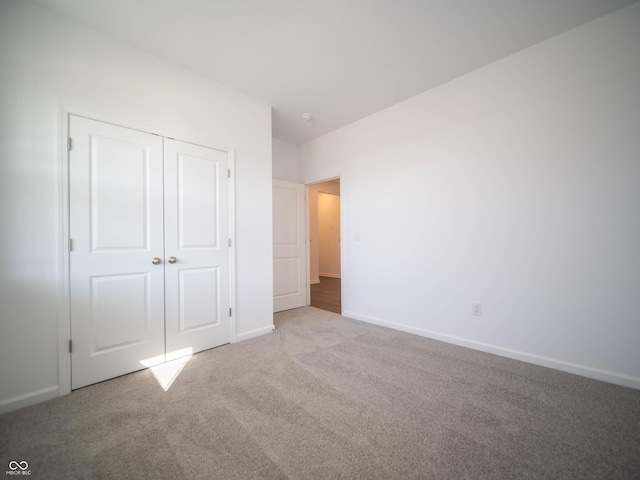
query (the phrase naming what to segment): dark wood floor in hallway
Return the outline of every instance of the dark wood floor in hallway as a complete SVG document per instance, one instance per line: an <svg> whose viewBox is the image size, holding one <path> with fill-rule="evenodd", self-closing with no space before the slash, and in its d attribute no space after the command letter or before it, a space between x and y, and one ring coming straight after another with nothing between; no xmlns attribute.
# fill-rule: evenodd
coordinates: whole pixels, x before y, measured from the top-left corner
<svg viewBox="0 0 640 480"><path fill-rule="evenodd" d="M311 306L321 309L337 313L341 313L341 279L321 276L320 279L320 283L314 284L311 285Z"/></svg>

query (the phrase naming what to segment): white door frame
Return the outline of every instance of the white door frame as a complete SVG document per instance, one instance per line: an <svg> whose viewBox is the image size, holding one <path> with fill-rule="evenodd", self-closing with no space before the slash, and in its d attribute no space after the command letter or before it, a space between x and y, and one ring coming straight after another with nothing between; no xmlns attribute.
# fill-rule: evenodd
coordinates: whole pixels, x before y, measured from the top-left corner
<svg viewBox="0 0 640 480"><path fill-rule="evenodd" d="M86 107L64 104L59 104L59 204L59 283L58 336L58 396L71 393L71 354L69 350L69 342L71 338L70 266L69 245L70 240L69 229L70 222L69 183L69 116L74 115L170 138L175 133L111 114L100 113ZM230 343L237 342L236 267L235 209L235 148L215 144L199 139L178 139L181 141L225 152L228 156L228 167L230 171L229 190L229 236L231 240L229 255L230 306L232 314L230 318Z"/></svg>
<svg viewBox="0 0 640 480"><path fill-rule="evenodd" d="M310 277L311 268L310 261L310 221L309 217L310 203L309 187L317 184L326 182L337 179L340 179L340 230L341 234L340 249L340 258L341 279L346 278L345 266L345 243L342 239L344 238L344 216L343 211L344 207L342 195L342 184L343 186L342 174L338 174L324 178L305 182L305 202L306 222L307 252L306 250L307 274L308 279L307 284L307 305L310 305L311 301L310 284L311 286ZM343 305L342 309L344 312L344 305L345 293L344 282L341 281L341 300Z"/></svg>

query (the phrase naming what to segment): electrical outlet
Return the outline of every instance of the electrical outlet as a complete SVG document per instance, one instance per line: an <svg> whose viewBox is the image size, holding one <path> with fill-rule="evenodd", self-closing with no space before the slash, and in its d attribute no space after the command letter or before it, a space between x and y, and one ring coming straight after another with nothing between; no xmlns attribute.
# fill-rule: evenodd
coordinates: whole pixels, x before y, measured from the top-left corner
<svg viewBox="0 0 640 480"><path fill-rule="evenodd" d="M478 316L482 316L482 304L478 303L472 303L472 314Z"/></svg>

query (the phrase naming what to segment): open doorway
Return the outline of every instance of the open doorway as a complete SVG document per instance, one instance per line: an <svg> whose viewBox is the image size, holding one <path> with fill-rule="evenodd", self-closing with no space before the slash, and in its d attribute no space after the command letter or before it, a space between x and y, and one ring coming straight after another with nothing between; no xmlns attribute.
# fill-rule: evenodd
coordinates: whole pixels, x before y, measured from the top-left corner
<svg viewBox="0 0 640 480"><path fill-rule="evenodd" d="M340 178L308 186L309 210L309 256L310 302L311 306L337 313L342 312L341 285L342 278L341 271L340 224Z"/></svg>

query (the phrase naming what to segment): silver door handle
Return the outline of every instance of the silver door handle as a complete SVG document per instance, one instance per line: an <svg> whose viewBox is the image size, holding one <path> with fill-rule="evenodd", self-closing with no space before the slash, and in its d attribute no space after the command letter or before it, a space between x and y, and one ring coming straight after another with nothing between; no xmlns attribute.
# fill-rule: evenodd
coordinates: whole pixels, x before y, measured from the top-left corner
<svg viewBox="0 0 640 480"><path fill-rule="evenodd" d="M176 257L172 256L170 258L169 256L168 262L171 264L173 264L177 262L177 261Z"/></svg>
<svg viewBox="0 0 640 480"><path fill-rule="evenodd" d="M161 263L161 259L158 257L154 257L152 260L152 264L157 265Z"/></svg>

